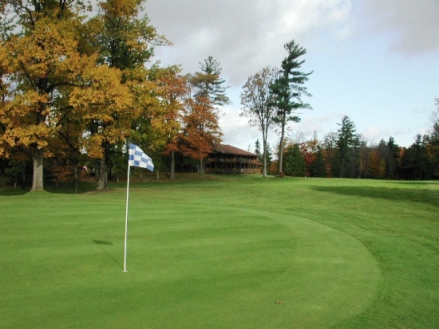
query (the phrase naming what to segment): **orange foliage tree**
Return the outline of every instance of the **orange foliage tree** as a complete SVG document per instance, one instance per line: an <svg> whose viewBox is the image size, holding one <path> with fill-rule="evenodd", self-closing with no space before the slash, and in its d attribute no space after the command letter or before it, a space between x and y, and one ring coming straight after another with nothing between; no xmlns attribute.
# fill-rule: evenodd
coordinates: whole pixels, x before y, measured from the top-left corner
<svg viewBox="0 0 439 329"><path fill-rule="evenodd" d="M213 111L213 107L209 99L203 96L199 96L194 98L187 98L184 113L182 118L183 124L183 129L178 135L179 150L181 151L183 155L198 161L199 165L199 172L204 173L204 160L211 151L212 151L213 145L221 142L221 133L216 112Z"/></svg>
<svg viewBox="0 0 439 329"><path fill-rule="evenodd" d="M378 153L377 150L373 149L369 154L367 162L368 166L368 174L370 178L380 179L384 177L385 172L386 168L386 164L385 159L381 158Z"/></svg>
<svg viewBox="0 0 439 329"><path fill-rule="evenodd" d="M214 145L220 143L222 135L218 120L219 112L218 106L224 105L230 102L225 92L227 88L222 85L225 81L220 78L221 70L218 62L210 56L201 65L201 71L187 77L186 94L184 100L184 106L180 114L179 118L181 125L180 131L167 147L167 151L171 153L178 150L185 156L197 161L199 173L204 173L204 160L212 150Z"/></svg>
<svg viewBox="0 0 439 329"><path fill-rule="evenodd" d="M172 66L168 68L158 70L156 74L159 86L159 97L163 112L163 117L159 120L155 120L157 125L161 124L161 129L158 129L162 136L166 136L166 144L162 153L171 156L170 173L170 177L171 179L175 178L175 161L174 156L175 152L179 151L178 139L178 135L181 131L183 121L185 100L188 93L188 83L186 77L180 74L181 70L180 67Z"/></svg>

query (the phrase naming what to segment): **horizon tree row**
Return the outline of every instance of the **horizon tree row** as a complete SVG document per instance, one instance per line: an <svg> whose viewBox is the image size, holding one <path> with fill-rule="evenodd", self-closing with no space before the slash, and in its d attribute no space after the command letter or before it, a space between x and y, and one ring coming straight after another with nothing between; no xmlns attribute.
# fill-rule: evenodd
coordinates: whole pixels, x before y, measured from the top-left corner
<svg viewBox="0 0 439 329"><path fill-rule="evenodd" d="M423 136L417 135L415 142L408 148L398 146L392 136L388 141L381 140L377 145L367 145L356 132L355 124L348 116L344 116L337 132L327 134L323 140L318 140L316 131L311 139L303 142L296 142L287 140L284 146L283 168L286 175L301 177L329 177L352 178L391 179L416 180L439 179L439 108L434 117L431 133ZM278 160L273 162L271 172L277 174ZM439 100L435 102L439 106Z"/></svg>

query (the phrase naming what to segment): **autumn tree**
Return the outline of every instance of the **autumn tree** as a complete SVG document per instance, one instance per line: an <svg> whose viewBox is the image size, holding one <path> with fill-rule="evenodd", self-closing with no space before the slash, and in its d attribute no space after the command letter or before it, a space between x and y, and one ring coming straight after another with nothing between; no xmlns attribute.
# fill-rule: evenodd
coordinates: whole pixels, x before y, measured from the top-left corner
<svg viewBox="0 0 439 329"><path fill-rule="evenodd" d="M380 155L378 149L373 149L369 154L367 161L367 177L376 179L380 179L384 177L386 166L385 158L380 157Z"/></svg>
<svg viewBox="0 0 439 329"><path fill-rule="evenodd" d="M191 158L198 161L198 173L204 173L204 160L211 151L214 145L220 143L222 135L218 121L218 114L213 110L213 106L208 97L198 96L194 98L190 97L186 100L183 117L182 118L182 130L178 135L179 150L182 152L183 156Z"/></svg>
<svg viewBox="0 0 439 329"><path fill-rule="evenodd" d="M155 128L145 132L143 140L149 139L148 145L156 145L155 150L152 156L160 169L161 165L161 155L170 155L171 160L170 167L170 177L172 180L175 176L175 153L178 149L177 135L181 130L182 119L184 107L185 98L188 92L188 86L186 77L181 74L181 69L178 65L165 68L154 66L151 72L158 84L157 95L159 102L157 106L160 108L154 120L149 122L154 124L148 128ZM142 124L138 127L142 131ZM136 134L139 132L138 128L135 133ZM160 145L156 142L159 141Z"/></svg>
<svg viewBox="0 0 439 329"><path fill-rule="evenodd" d="M100 103L89 103L95 113L88 118L89 122L88 126L89 142L93 146L89 153L94 160L97 180L97 189L106 189L108 182L108 172L112 157L115 153L122 152L122 145L128 136L132 136L145 151L155 150L156 145L146 145L145 136L151 136L148 132L153 131L154 124L159 122L157 92L158 86L157 82L150 79L150 74L145 65L150 59L153 54L154 46L167 44L166 38L157 34L155 27L150 25L148 17L142 12L144 0L109 0L98 2L99 14L89 23L98 30L95 40L90 40L92 46L98 49L98 62L114 70L114 72L108 71L107 77L113 81L94 81L102 93L105 93L106 100ZM114 98L110 90L104 90L112 84L121 86L119 102ZM109 107L104 103L108 102L113 104ZM112 89L117 95L118 89Z"/></svg>
<svg viewBox="0 0 439 329"><path fill-rule="evenodd" d="M91 67L84 73L83 80L89 86L77 88L70 96L69 102L75 113L83 118L84 122L88 123L85 131L81 136L81 144L91 159L109 159L112 146L124 140L131 126L131 110L133 102L132 95L128 87L121 83L122 71L111 68L105 65ZM97 174L97 189L105 189L107 186L107 161L100 161L95 169Z"/></svg>
<svg viewBox="0 0 439 329"><path fill-rule="evenodd" d="M219 124L219 117L218 106L224 105L229 103L229 99L225 93L227 88L223 86L225 80L220 77L221 71L220 64L210 56L200 65L201 72L187 75L188 87L189 92L185 104L185 108L182 120L183 124L182 131L178 136L176 143L183 155L192 158L198 162L198 173L204 173L204 158L212 151L214 144L220 143L222 134Z"/></svg>
<svg viewBox="0 0 439 329"><path fill-rule="evenodd" d="M274 119L281 129L280 133L279 154L279 172L282 172L284 140L285 134L285 128L288 121L297 122L301 121L296 112L299 109L311 109L310 105L302 101L302 96L312 96L303 85L308 81L308 76L314 72L305 73L298 70L306 60L299 60L300 57L306 54L306 49L301 47L293 40L283 46L288 53L288 55L282 62L279 77L269 86L274 95L273 100L273 104L277 109L277 113Z"/></svg>
<svg viewBox="0 0 439 329"><path fill-rule="evenodd" d="M83 122L71 109L66 106L55 113L57 117L52 119L54 123L54 134L50 136L48 140L47 155L49 167L48 169L56 178L56 182L73 182L74 190L75 193L79 192L79 186L81 171L87 161L87 155L83 151L83 135L85 130Z"/></svg>
<svg viewBox="0 0 439 329"><path fill-rule="evenodd" d="M303 143L301 143L301 150L303 154L306 166L306 175L310 176L311 174L312 168L317 156L317 153L319 145L319 142L316 130L313 134L312 138L307 140Z"/></svg>
<svg viewBox="0 0 439 329"><path fill-rule="evenodd" d="M9 31L2 46L6 49L8 65L11 71L8 101L3 104L0 117L3 134L0 138L3 149L14 148L28 155L33 160L33 170L32 191L43 190L43 161L48 143L48 138L53 132L53 125L51 121L53 114L57 109L55 105L61 94L60 89L74 86L84 71L84 64L89 61L89 57L79 53L79 38L75 28L82 23L78 14L86 8L83 1L27 1L9 0L2 3L2 10L18 28Z"/></svg>
<svg viewBox="0 0 439 329"><path fill-rule="evenodd" d="M173 66L162 68L154 66L151 71L151 79L157 82L158 87L156 91L158 102L152 112L153 115L144 124L140 124L133 135L134 139L140 132L143 136L141 139L146 145L153 146L153 149L145 148L150 151L155 165L158 169L162 167L161 159L163 154L170 155L171 159L170 168L170 178L173 179L175 175L175 159L174 155L178 148L178 134L181 130L182 119L186 97L188 93L188 86L186 77L181 74L181 68L177 66ZM142 115L141 120L146 119Z"/></svg>
<svg viewBox="0 0 439 329"><path fill-rule="evenodd" d="M7 161L6 156L8 153L8 149L7 145L2 137L6 130L6 120L5 115L6 111L6 105L8 101L9 89L9 77L12 72L11 68L9 64L9 58L5 44L7 37L6 35L2 34L0 46L0 160L3 165L2 166L0 174L4 172L5 164ZM0 21L4 21L5 19L3 16ZM5 13L0 13L2 15Z"/></svg>
<svg viewBox="0 0 439 329"><path fill-rule="evenodd" d="M240 95L242 108L240 115L241 116L247 117L251 126L256 126L262 132L263 164L263 176L267 177L267 147L268 133L274 122L273 119L276 114L276 108L273 100L274 96L270 88L271 85L275 82L278 77L278 71L279 70L267 67L249 77L243 87Z"/></svg>

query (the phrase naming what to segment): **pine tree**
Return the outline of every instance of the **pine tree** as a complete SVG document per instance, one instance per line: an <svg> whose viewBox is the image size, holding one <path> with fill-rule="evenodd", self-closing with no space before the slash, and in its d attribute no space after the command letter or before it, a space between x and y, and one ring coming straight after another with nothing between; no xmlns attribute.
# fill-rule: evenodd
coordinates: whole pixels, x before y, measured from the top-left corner
<svg viewBox="0 0 439 329"><path fill-rule="evenodd" d="M348 116L344 116L340 125L341 126L338 132L338 138L337 142L338 150L338 158L340 169L339 177L355 177L356 171L355 173L356 158L358 157L358 153L360 145L360 136L354 133L356 132L355 125Z"/></svg>
<svg viewBox="0 0 439 329"><path fill-rule="evenodd" d="M322 149L319 145L317 148L316 158L312 165L311 170L311 176L314 177L327 177L326 166L325 159L324 161L323 151Z"/></svg>
<svg viewBox="0 0 439 329"><path fill-rule="evenodd" d="M188 78L195 90L194 97L195 98L199 97L208 98L211 104L218 106L229 104L230 100L226 94L227 87L224 86L225 80L221 78L221 72L220 63L210 56L202 62L204 63L199 63L200 65L201 72L198 72Z"/></svg>
<svg viewBox="0 0 439 329"><path fill-rule="evenodd" d="M304 73L298 70L306 60L299 61L298 58L306 54L306 49L302 48L293 40L283 46L289 55L282 61L280 75L270 87L271 90L275 96L274 103L277 109L277 114L275 121L281 126L279 153L279 172L284 171L282 170L283 160L283 151L284 145L285 127L288 121L299 122L300 118L294 112L299 109L311 109L311 106L302 101L302 95L311 96L304 84L308 80L308 76L314 72Z"/></svg>
<svg viewBox="0 0 439 329"><path fill-rule="evenodd" d="M306 166L302 152L301 152L298 144L295 144L287 150L285 154L284 165L284 171L286 175L297 177L305 175Z"/></svg>
<svg viewBox="0 0 439 329"><path fill-rule="evenodd" d="M259 161L262 162L262 156L260 147L260 143L258 139L257 139L255 143L255 154L256 154Z"/></svg>

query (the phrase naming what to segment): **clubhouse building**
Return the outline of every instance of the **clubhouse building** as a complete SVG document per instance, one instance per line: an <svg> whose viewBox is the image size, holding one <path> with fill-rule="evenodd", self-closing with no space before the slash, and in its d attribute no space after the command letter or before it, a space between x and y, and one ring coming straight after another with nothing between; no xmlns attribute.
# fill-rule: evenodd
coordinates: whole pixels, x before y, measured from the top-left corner
<svg viewBox="0 0 439 329"><path fill-rule="evenodd" d="M231 146L229 145L219 144L214 146L213 150L205 161L205 173L246 173L252 174L255 173L261 173L261 168L262 166L256 154Z"/></svg>

